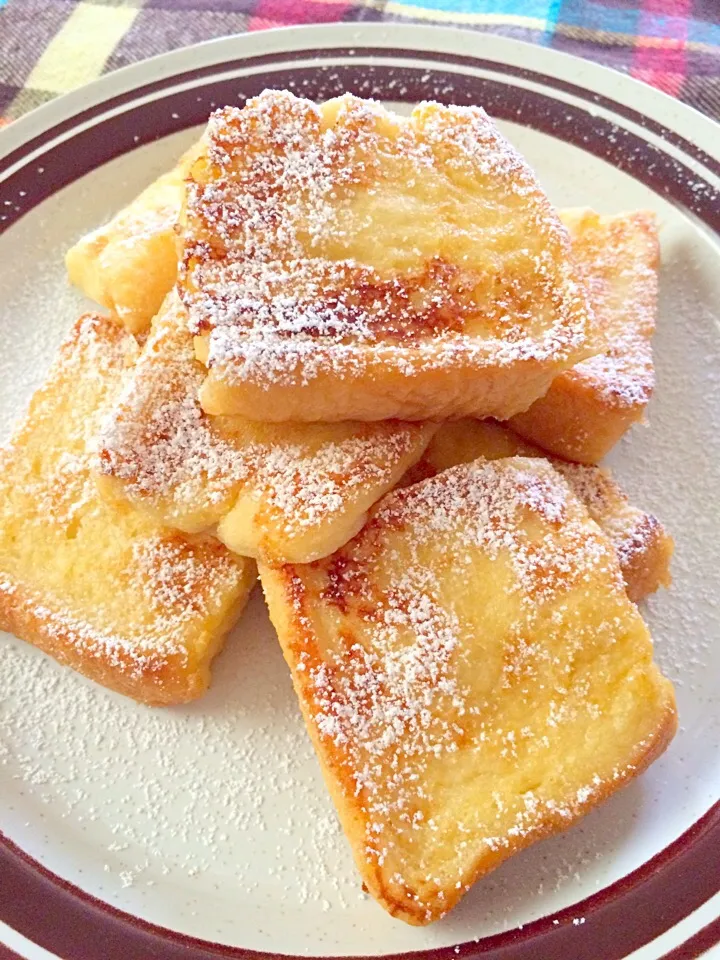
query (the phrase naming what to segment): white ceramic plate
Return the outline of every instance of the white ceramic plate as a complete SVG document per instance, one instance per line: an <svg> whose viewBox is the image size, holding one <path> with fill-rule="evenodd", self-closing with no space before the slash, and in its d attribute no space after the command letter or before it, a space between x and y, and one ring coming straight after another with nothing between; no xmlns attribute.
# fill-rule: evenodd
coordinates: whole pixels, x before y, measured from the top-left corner
<svg viewBox="0 0 720 960"><path fill-rule="evenodd" d="M216 663L211 692L187 708L148 709L94 685L10 636L0 636L0 848L0 919L66 960L82 958L247 956L247 950L291 954L371 956L406 951L431 951L436 956L609 958L623 956L653 940L647 956L660 957L668 941L655 939L693 912L720 887L720 755L719 640L720 562L720 281L718 128L710 121L643 85L574 58L492 36L409 26L342 25L255 33L193 47L131 67L46 106L0 132L0 334L0 406L4 436L40 383L65 329L86 304L64 281L62 254L78 236L97 225L173 163L213 106L238 102L266 86L285 87L319 99L349 90L404 110L421 98L485 105L533 165L557 205L591 205L604 213L649 206L662 219L662 291L656 349L658 384L646 427L637 427L612 455L611 463L634 500L657 513L677 539L673 589L655 596L646 609L662 667L677 684L681 729L671 748L643 777L568 833L536 846L479 883L453 915L425 930L391 920L362 892L303 728L285 665L258 593ZM688 938L712 916L684 922Z"/></svg>

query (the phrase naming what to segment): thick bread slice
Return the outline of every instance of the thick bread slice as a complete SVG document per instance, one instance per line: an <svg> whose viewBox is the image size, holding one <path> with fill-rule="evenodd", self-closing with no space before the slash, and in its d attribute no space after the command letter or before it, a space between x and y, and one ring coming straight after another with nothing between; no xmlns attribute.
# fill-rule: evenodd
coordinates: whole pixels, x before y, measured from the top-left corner
<svg viewBox="0 0 720 960"><path fill-rule="evenodd" d="M209 417L200 406L197 393L205 375L201 364L195 360L184 308L175 294L169 294L131 379L102 428L99 443L100 487L105 496L128 500L166 525L195 533L217 523L217 536L236 553L275 562L306 562L328 555L349 540L364 525L368 509L397 482L422 453L436 426L395 421L379 423L269 424L232 417Z"/></svg>
<svg viewBox="0 0 720 960"><path fill-rule="evenodd" d="M204 152L190 170L180 288L198 341L198 357L210 368L200 399L207 412L283 421L435 419L468 414L506 418L522 410L547 390L554 376L601 348L587 340L591 319L583 284L576 282L568 235L530 170L481 109L422 103L406 118L393 115L377 103L346 96L319 106L285 92L267 91L241 109L229 107L212 114L204 139Z"/></svg>
<svg viewBox="0 0 720 960"><path fill-rule="evenodd" d="M65 261L70 281L89 297L110 310L129 331L139 333L147 329L177 277L178 239L176 228L180 215L184 193L184 180L200 149L197 143L186 152L175 167L152 183L133 201L107 223L83 237L66 253Z"/></svg>
<svg viewBox="0 0 720 960"><path fill-rule="evenodd" d="M659 242L655 215L647 210L602 217L590 209L564 211L561 215L571 234L576 261L583 275L596 320L609 345L605 352L588 359L557 377L546 394L526 411L512 418L510 424L518 433L556 455L571 460L592 464L602 459L632 425L642 419L654 387L654 371L651 343L655 328L658 286Z"/></svg>
<svg viewBox="0 0 720 960"><path fill-rule="evenodd" d="M474 881L520 849L571 824L648 766L666 748L677 726L673 689L652 661L652 641L635 605L627 598L613 548L560 475L541 459L511 458L462 465L384 497L359 535L330 558L307 566L260 567L261 580L308 727L364 883L389 913L412 924L427 924L449 911Z"/></svg>
<svg viewBox="0 0 720 960"><path fill-rule="evenodd" d="M110 506L97 494L91 468L93 440L103 413L120 388L125 368L137 358L136 340L107 318L89 315L76 322L42 388L35 394L28 414L7 447L0 452L0 625L94 680L149 705L179 703L201 696L210 682L210 664L225 635L242 610L256 578L254 562L237 557L212 537L191 538L165 530L130 505Z"/></svg>
<svg viewBox="0 0 720 960"><path fill-rule="evenodd" d="M551 463L564 477L611 542L616 552L630 600L638 602L662 587L671 585L670 563L674 547L673 539L654 515L632 505L609 471L598 467L550 459ZM405 485L419 481L457 464L470 462L480 457L495 459L514 456L544 457L544 451L525 441L508 428L498 423L468 419L443 424L432 438L423 456L402 481Z"/></svg>

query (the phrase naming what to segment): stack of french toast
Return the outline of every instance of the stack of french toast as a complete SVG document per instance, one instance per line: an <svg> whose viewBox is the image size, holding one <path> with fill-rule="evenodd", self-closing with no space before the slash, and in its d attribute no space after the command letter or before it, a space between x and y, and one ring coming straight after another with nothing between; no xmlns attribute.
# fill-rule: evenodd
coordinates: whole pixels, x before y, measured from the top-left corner
<svg viewBox="0 0 720 960"><path fill-rule="evenodd" d="M215 111L199 143L110 222L79 241L66 255L70 279L108 312L84 315L74 324L26 417L1 455L0 625L94 680L147 704L177 704L203 695L213 660L259 579L324 776L367 890L394 916L421 925L442 917L480 877L518 850L571 824L648 766L668 746L677 725L673 689L653 661L652 639L635 603L668 582L672 540L655 517L632 504L599 461L643 414L651 395L659 249L655 217L645 211L603 217L588 209L555 212L530 168L481 109L422 103L406 118L349 95L319 106L285 92L268 91L244 105Z"/></svg>

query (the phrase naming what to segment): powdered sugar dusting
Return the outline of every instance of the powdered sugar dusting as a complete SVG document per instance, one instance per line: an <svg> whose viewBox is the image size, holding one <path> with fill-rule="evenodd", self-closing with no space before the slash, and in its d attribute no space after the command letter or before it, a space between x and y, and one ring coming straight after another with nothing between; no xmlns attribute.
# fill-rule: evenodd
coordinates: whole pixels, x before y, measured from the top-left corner
<svg viewBox="0 0 720 960"><path fill-rule="evenodd" d="M613 545L623 572L657 540L669 538L658 518L632 505L609 473L596 467L552 461L554 466L566 479L575 493L587 506L591 515L601 526ZM661 583L669 575L665 569L660 577Z"/></svg>
<svg viewBox="0 0 720 960"><path fill-rule="evenodd" d="M670 585L669 561L672 551L672 539L656 516L633 505L608 470L595 466L578 464L544 456L544 451L525 442L511 430L495 422L465 419L442 425L418 463L403 479L404 486L435 475L442 469L480 457L492 460L517 455L547 459L563 477L610 540L617 555L630 598L636 601L644 598L662 585Z"/></svg>
<svg viewBox="0 0 720 960"><path fill-rule="evenodd" d="M312 672L316 701L323 710L316 718L319 731L340 746L361 742L371 760L353 774L357 791L364 789L377 792L371 768L372 756L380 756L403 741L403 751L408 756L456 750L456 729L431 714L438 689L451 696L460 714L464 713L464 700L449 672L452 656L458 645L458 624L456 618L442 609L422 587L422 581L432 585L433 577L429 571L413 570L393 588L385 606L378 616L375 637L381 653L367 650L359 643L350 647L349 654L353 662L353 679L339 696L327 696L333 690L333 674L342 669L341 663L323 664ZM410 627L416 642L403 646L398 644L398 628Z"/></svg>
<svg viewBox="0 0 720 960"><path fill-rule="evenodd" d="M234 418L211 418L203 412L196 394L205 374L200 364L195 361L181 306L173 298L153 331L132 379L103 425L99 446L99 470L120 480L132 501L158 509L166 522L201 527L217 522L230 510L238 496L250 496L261 508L255 550L262 553L260 541L267 528L275 527L291 538L313 527L321 531L340 518L354 514L359 521L368 505L393 485L406 465L420 455L433 427L401 423L314 425L284 425L273 429Z"/></svg>
<svg viewBox="0 0 720 960"><path fill-rule="evenodd" d="M527 166L479 108L443 108L436 104L421 104L408 122L385 111L379 104L346 97L324 109L286 93L268 91L241 109L225 108L210 117L205 168L194 170L188 188L188 222L180 289L188 307L191 331L210 334L208 363L230 382L246 380L259 385L305 383L328 371L339 376L360 372L374 362L395 364L403 377L428 368L453 369L459 364L504 366L530 358L552 364L577 354L583 343L587 311L584 295L572 278L565 235ZM401 268L394 251L385 267L371 264L373 243L365 239L374 232L376 249L383 250L383 229L400 230L391 217L412 195L416 177L442 184L445 198L468 188L468 198L492 196L510 211L503 217L479 201L477 216L486 220L462 230L459 217L450 217L437 242ZM382 210L387 223L375 223L373 211L357 207L358 197L368 201L385 189L393 190ZM476 231L481 230L484 255L478 256ZM504 253L516 233L512 256ZM441 253L455 244L459 255Z"/></svg>
<svg viewBox="0 0 720 960"><path fill-rule="evenodd" d="M33 441L33 428L21 423L2 454L6 463L12 458L19 460L27 495L51 523L71 523L96 497L90 470L90 451L107 403L118 389L126 366L135 360L139 351L133 338L115 335L112 326L95 315L87 314L76 323L72 333L62 344L47 381L36 394L32 424L35 430L47 430L55 417L63 416L64 443L42 460L42 471L33 471L29 464L22 465L25 446ZM73 392L75 411L66 414L63 408L62 393Z"/></svg>
<svg viewBox="0 0 720 960"><path fill-rule="evenodd" d="M651 341L654 332L657 307L659 249L656 218L650 211L642 211L610 217L602 217L589 211L568 211L563 216L575 243L573 248L585 281L601 335L609 338L609 347L603 352L582 362L568 375L582 380L606 403L619 408L644 407L649 401L654 385L654 374Z"/></svg>
<svg viewBox="0 0 720 960"><path fill-rule="evenodd" d="M299 444L277 445L267 448L259 444L254 455L262 465L256 476L267 484L267 503L281 514L285 529L290 531L294 525L309 526L324 523L334 514L344 510L364 487L375 487L377 496L390 486L398 464L421 446L407 428L400 427L396 433L392 429L383 435L372 429L363 437L363 428L359 426L357 435L334 442L325 443L311 454Z"/></svg>
<svg viewBox="0 0 720 960"><path fill-rule="evenodd" d="M204 376L194 362L191 340L170 320L155 325L141 357L117 402L107 413L98 438L99 469L103 474L118 476L138 499L171 494L179 503L219 505L218 515L234 484L248 475L248 463L212 429L197 400L197 392Z"/></svg>
<svg viewBox="0 0 720 960"><path fill-rule="evenodd" d="M132 515L112 512L97 494L91 468L96 430L138 351L134 338L125 334L109 319L89 314L78 321L62 346L44 387L36 395L29 416L0 455L3 512L2 585L10 621L48 638L60 652L71 648L89 658L100 657L114 669L136 677L171 654L186 658L188 645L199 641L207 617L229 608L240 591L246 564L213 540L191 542ZM26 543L38 542L35 554L28 554Z"/></svg>
<svg viewBox="0 0 720 960"><path fill-rule="evenodd" d="M224 550L211 542L205 545L191 544L183 538L159 534L154 537L149 536L132 544L132 582L138 594L145 596L157 616L157 625L148 629L149 639L158 634L167 645L187 625L192 625L200 617L206 617L222 595L231 594L238 581L240 563Z"/></svg>
<svg viewBox="0 0 720 960"><path fill-rule="evenodd" d="M93 854L101 866L95 891L117 890L125 905L146 897L152 904L163 898L158 889L168 883L216 886L213 897L252 904L259 930L279 888L302 910L322 909L322 900L331 901L335 916L357 903L360 893L345 842L321 782L277 645L261 626L265 607L259 595L251 607L249 628L232 639L211 692L196 706L153 711L106 692L31 650L7 641L0 651L2 674L14 693L4 693L0 722L0 768L6 788L22 788L30 798L23 812L62 831L71 823L74 838L92 839ZM188 915L203 908L195 899L187 905ZM206 915L205 936L215 931ZM41 766L34 760L38 751L45 758ZM82 856L77 866L88 866Z"/></svg>
<svg viewBox="0 0 720 960"><path fill-rule="evenodd" d="M608 590L607 621L594 628L610 645L624 628L620 615L634 615L622 597L622 586L611 547L594 530L564 483L546 463L519 459L467 464L385 497L360 535L335 555L305 571L300 567L260 571L264 583L281 582L306 639L293 646L297 676L319 736L331 745L329 756L342 788L353 792L365 823L365 853L369 861L385 870L398 891L388 896L413 898L418 917L429 919L448 908L466 888L465 869L483 844L491 851L531 838L544 824L570 822L614 781L624 779L633 769L625 763L579 783L571 796L524 789L517 811L515 795L496 799L504 830L496 836L486 834L487 824L454 824L452 845L459 843L457 857L442 853L444 829L432 816L443 817L444 786L456 753L468 758L474 749L512 762L537 737L537 749L548 749L554 728L600 722L601 712L584 671L571 666L587 642L578 626L562 627L567 611L562 599L598 577ZM495 676L493 640L488 642L484 667L469 657L479 630L460 614L478 550L492 562L507 563L512 572L501 588L519 614L504 627L502 668L485 696L478 696L478 672ZM524 689L528 710L523 723L504 725L498 689L509 702L518 686ZM441 879L427 876L427 889L417 887L426 860L440 866ZM456 891L443 907L448 871L459 870ZM547 717L538 725L536 697L547 702ZM546 669L556 685L549 690L535 678ZM551 639L555 629L566 630L561 641ZM455 557L450 573L446 557Z"/></svg>
<svg viewBox="0 0 720 960"><path fill-rule="evenodd" d="M665 225L664 297L658 342L659 388L650 408L650 428L637 430L616 452L617 474L637 502L648 502L679 539L672 590L652 597L646 615L656 637L656 652L677 683L684 732L650 772L568 833L531 848L482 881L443 922L421 930L392 920L359 892L353 866L304 734L281 656L259 600L221 657L211 692L195 707L149 711L110 694L10 638L0 637L0 752L3 831L48 867L120 907L193 935L272 952L325 954L398 952L449 945L522 925L604 887L636 868L693 823L716 798L718 733L714 633L719 563L716 517L707 509L717 491L718 438L717 261L711 252L702 260L703 237L682 212L592 156L526 128L503 127L531 160L559 205L590 202L600 210L634 209L653 202ZM31 211L0 239L3 264L2 427L14 418L42 378L65 326L80 312L79 301L64 281L61 256L70 239L104 220L117 205L120 190L124 200L173 163L184 146L177 138L164 139L104 165ZM387 79L362 64L367 95L384 95ZM341 90L345 76L332 68L331 95ZM403 72L399 69L396 90L403 90ZM429 71L428 89L433 96L434 74ZM120 890L121 872L132 884ZM292 797L291 810L277 804Z"/></svg>
<svg viewBox="0 0 720 960"><path fill-rule="evenodd" d="M493 560L506 550L526 602L533 604L551 600L558 589L564 590L574 580L599 563L606 568L611 562L611 553L600 538L593 538L585 531L582 516L568 504L566 487L558 481L549 467L540 468L535 463L525 471L514 467L514 462L495 461L491 467L478 461L465 467L455 468L425 482L419 488L407 488L388 500L374 520L379 524L394 522L394 512L398 510L405 523L414 524L413 539L420 543L432 542L435 537L441 538L456 527L458 517L467 518L458 535L462 543L481 549ZM566 539L556 542L548 535L539 548L528 539L517 521L518 514L524 507L550 524L563 525Z"/></svg>
<svg viewBox="0 0 720 960"><path fill-rule="evenodd" d="M651 344L643 337L635 335L628 331L625 335L613 339L613 346L604 353L578 364L573 370L572 374L590 383L599 396L614 406L626 408L646 406L652 394L655 379Z"/></svg>

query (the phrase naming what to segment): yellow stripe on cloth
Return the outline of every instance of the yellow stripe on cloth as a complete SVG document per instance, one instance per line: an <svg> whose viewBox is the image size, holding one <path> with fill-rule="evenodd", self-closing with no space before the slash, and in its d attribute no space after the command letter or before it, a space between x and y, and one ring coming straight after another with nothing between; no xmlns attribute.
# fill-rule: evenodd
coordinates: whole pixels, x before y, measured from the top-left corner
<svg viewBox="0 0 720 960"><path fill-rule="evenodd" d="M60 93L74 89L97 78L101 73L106 61L130 26L138 13L138 6L109 6L80 2L60 30L49 44L26 81L27 87Z"/></svg>

